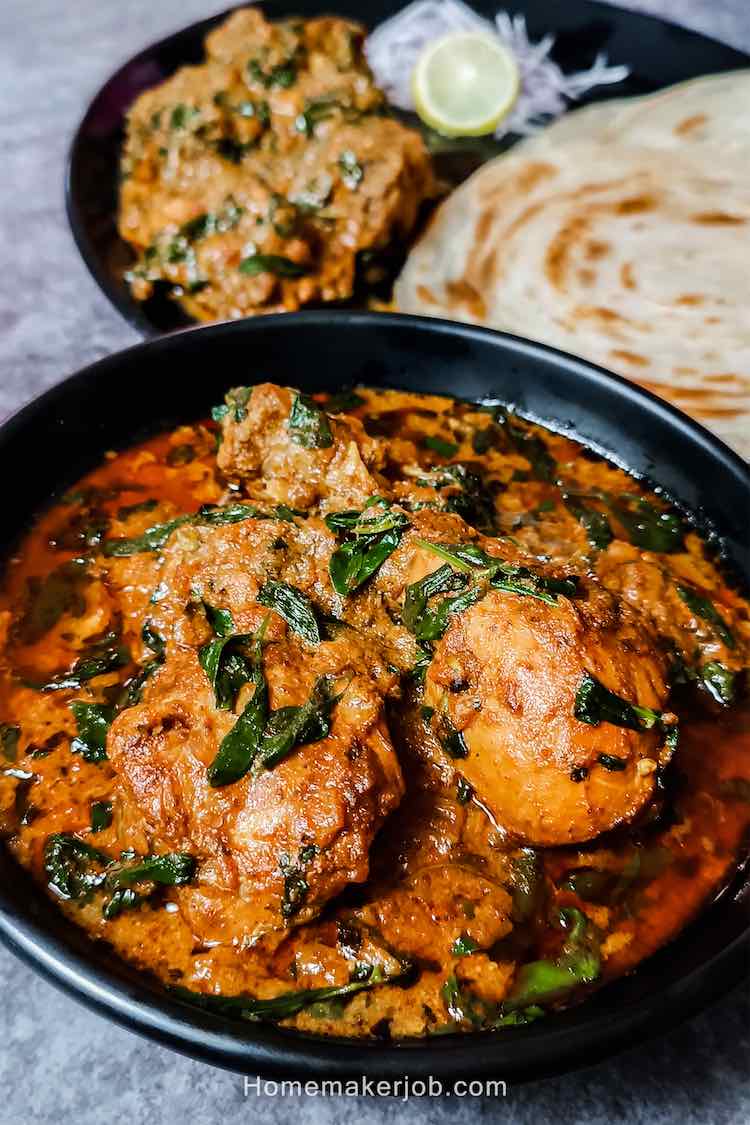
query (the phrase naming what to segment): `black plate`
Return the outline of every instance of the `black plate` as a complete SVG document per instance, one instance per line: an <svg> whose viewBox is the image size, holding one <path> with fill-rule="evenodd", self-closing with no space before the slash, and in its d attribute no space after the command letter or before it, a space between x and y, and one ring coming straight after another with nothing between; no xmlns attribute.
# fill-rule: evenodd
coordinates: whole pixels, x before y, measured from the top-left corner
<svg viewBox="0 0 750 1125"><path fill-rule="evenodd" d="M638 473L654 479L712 529L734 569L750 580L750 545L746 515L750 507L750 471L740 459L700 426L639 388L586 363L544 347L482 329L427 319L380 314L307 312L208 326L159 338L104 359L53 388L0 426L0 479L15 481L5 495L0 535L0 557L6 557L32 514L99 462L106 450L127 445L168 425L203 417L229 386L266 377L311 391L335 389L344 381L501 401L589 443ZM624 1046L668 1028L746 978L750 945L750 874L742 873L671 945L644 963L634 974L602 989L579 1007L526 1027L472 1036L439 1036L430 1041L390 1045L315 1038L265 1025L242 1025L200 1012L173 999L153 978L120 962L104 943L94 943L69 922L0 846L0 939L49 979L113 1019L184 1052L241 1072L291 1076L386 1077L435 1075L446 1081L478 1074L519 1081L588 1065ZM45 457L28 457L29 449L44 448Z"/></svg>
<svg viewBox="0 0 750 1125"><path fill-rule="evenodd" d="M133 300L122 276L135 257L117 233L118 174L125 111L142 91L162 82L181 66L202 61L204 35L227 16L226 12L189 27L149 47L121 67L100 90L88 109L71 145L66 186L67 212L76 243L92 275L113 305L140 332L148 337L193 323L179 305L162 293L141 304ZM566 71L589 67L598 51L605 51L611 63L631 66L631 76L623 83L598 88L580 102L648 93L660 87L708 73L715 73L750 66L750 57L716 41L652 17L584 0L520 0L502 5L496 0L474 0L474 8L490 18L501 5L512 13L524 13L531 38L537 40L551 30L557 37L553 55ZM261 4L268 17L277 19L292 15L311 17L330 11L374 27L404 6L404 0L329 0L272 0ZM454 144L442 156L441 172L454 182L509 144L485 140L464 150Z"/></svg>

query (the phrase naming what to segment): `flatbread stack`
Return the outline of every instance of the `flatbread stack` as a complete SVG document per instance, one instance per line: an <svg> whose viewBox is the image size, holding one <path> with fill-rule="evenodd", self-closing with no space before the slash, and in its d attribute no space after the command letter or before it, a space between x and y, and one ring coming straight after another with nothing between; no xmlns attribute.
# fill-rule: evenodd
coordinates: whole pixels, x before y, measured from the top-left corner
<svg viewBox="0 0 750 1125"><path fill-rule="evenodd" d="M409 257L395 288L399 310L479 323L541 341L586 358L623 375L657 393L708 426L738 451L750 458L750 70L688 82L652 96L597 104L572 113L483 167L443 203Z"/></svg>

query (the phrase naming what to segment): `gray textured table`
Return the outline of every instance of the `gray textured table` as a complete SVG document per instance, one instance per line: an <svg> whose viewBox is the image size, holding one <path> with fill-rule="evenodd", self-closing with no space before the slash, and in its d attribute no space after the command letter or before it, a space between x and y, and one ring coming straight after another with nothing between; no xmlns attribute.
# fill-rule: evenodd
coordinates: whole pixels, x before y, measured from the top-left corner
<svg viewBox="0 0 750 1125"><path fill-rule="evenodd" d="M572 1076L509 1091L505 1099L396 1100L244 1097L242 1080L150 1044L92 1014L57 992L5 952L0 953L0 1125L51 1123L90 1125L190 1122L212 1125L251 1115L278 1125L293 1116L300 1124L325 1125L355 1116L362 1124L395 1120L421 1123L505 1119L521 1125L561 1121L591 1125L619 1120L635 1125L730 1125L750 1122L750 997L745 989L659 1042L634 1048L619 1059ZM0 339L1 343L0 416L73 370L137 339L101 296L79 260L66 226L62 200L62 168L68 139L90 95L113 68L140 46L214 10L205 0L0 0L0 262ZM750 50L750 7L747 0L628 0L624 6L661 14Z"/></svg>

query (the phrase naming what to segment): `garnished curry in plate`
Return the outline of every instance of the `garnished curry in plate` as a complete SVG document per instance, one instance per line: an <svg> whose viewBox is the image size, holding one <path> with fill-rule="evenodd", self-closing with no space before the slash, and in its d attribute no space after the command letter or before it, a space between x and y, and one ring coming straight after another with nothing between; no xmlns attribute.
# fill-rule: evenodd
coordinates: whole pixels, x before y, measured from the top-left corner
<svg viewBox="0 0 750 1125"><path fill-rule="evenodd" d="M127 275L135 299L146 300L160 283L198 320L230 319L262 312L290 311L307 304L346 300L363 284L375 293L401 264L424 201L437 195L431 160L421 135L394 118L363 57L364 27L337 18L268 22L256 8L239 10L206 37L206 62L181 69L167 81L141 94L129 112L122 164L118 230L139 256Z"/></svg>
<svg viewBox="0 0 750 1125"><path fill-rule="evenodd" d="M210 419L114 454L44 513L8 561L0 605L2 627L0 824L11 850L78 924L190 1001L238 1018L271 1020L321 1034L387 1038L504 1027L539 1019L631 969L673 936L732 877L750 821L750 743L746 677L750 648L749 604L725 579L697 530L663 497L577 444L493 406L368 388L312 397L269 383L232 390Z"/></svg>

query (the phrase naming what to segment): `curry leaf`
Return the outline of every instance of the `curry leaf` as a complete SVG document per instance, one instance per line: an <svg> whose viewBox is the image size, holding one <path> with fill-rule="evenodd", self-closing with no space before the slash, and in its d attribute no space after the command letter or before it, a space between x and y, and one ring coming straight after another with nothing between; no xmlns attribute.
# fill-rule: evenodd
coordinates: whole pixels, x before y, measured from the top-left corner
<svg viewBox="0 0 750 1125"><path fill-rule="evenodd" d="M431 597L448 592L466 584L467 580L462 574L456 574L451 565L445 564L424 578L409 585L406 589L402 616L403 624L418 640L439 639L443 634L447 625L447 612L443 615L445 620L439 620L436 614L428 610L428 602Z"/></svg>
<svg viewBox="0 0 750 1125"><path fill-rule="evenodd" d="M534 961L521 966L508 996L503 1004L503 1008L509 1011L556 1000L578 986L593 983L599 976L601 969L598 936L593 926L581 911L573 907L566 907L560 913L560 924L567 933L559 956L554 961L545 959Z"/></svg>
<svg viewBox="0 0 750 1125"><path fill-rule="evenodd" d="M17 627L19 637L24 644L35 644L66 615L81 617L86 609L85 586L89 581L88 560L84 558L74 558L43 577L32 576L27 583L26 607Z"/></svg>
<svg viewBox="0 0 750 1125"><path fill-rule="evenodd" d="M719 661L713 661L704 665L699 671L700 679L704 687L717 702L728 707L735 699L735 674Z"/></svg>
<svg viewBox="0 0 750 1125"><path fill-rule="evenodd" d="M319 741L330 733L330 714L342 693L333 696L330 690L331 678L323 675L317 679L307 702L300 706L285 707L273 712L262 735L258 763L269 769L286 757L297 745Z"/></svg>
<svg viewBox="0 0 750 1125"><path fill-rule="evenodd" d="M106 540L102 545L102 552L107 557L127 557L137 553L158 551L165 545L173 532L179 527L189 522L191 517L185 514L165 523L154 525L138 536L129 538L115 538Z"/></svg>
<svg viewBox="0 0 750 1125"><path fill-rule="evenodd" d="M111 863L105 873L104 884L107 889L114 890L145 882L174 886L190 882L194 875L197 866L195 858L187 853L172 852L155 855L148 855L129 862Z"/></svg>
<svg viewBox="0 0 750 1125"><path fill-rule="evenodd" d="M347 997L380 984L398 981L405 975L401 972L388 977L379 966L363 965L356 968L348 984L337 986L329 986L313 989L289 991L269 999L258 999L249 995L221 996L194 993L181 987L173 990L181 999L215 1013L255 1022L264 1020L273 1022L292 1017L313 1004Z"/></svg>
<svg viewBox="0 0 750 1125"><path fill-rule="evenodd" d="M693 589L678 584L676 588L679 595L691 612L711 625L726 647L731 650L735 648L735 640L728 626L711 601Z"/></svg>
<svg viewBox="0 0 750 1125"><path fill-rule="evenodd" d="M579 721L595 726L605 722L636 731L649 730L661 721L661 713L629 702L614 694L586 671L577 690L574 706L574 715Z"/></svg>
<svg viewBox="0 0 750 1125"><path fill-rule="evenodd" d="M301 277L310 272L310 268L282 255L254 253L243 258L238 267L240 272L249 276L255 276L265 273L269 273L277 277L289 279L295 279Z"/></svg>
<svg viewBox="0 0 750 1125"><path fill-rule="evenodd" d="M606 515L581 503L575 496L563 492L563 500L569 510L585 531L590 545L595 549L604 550L608 547L613 538L612 528Z"/></svg>
<svg viewBox="0 0 750 1125"><path fill-rule="evenodd" d="M111 825L113 817L113 806L111 801L106 800L92 803L90 812L91 814L91 829L92 833L97 833L107 828Z"/></svg>
<svg viewBox="0 0 750 1125"><path fill-rule="evenodd" d="M345 389L329 395L326 402L326 411L333 414L354 410L364 405L366 400L352 389Z"/></svg>
<svg viewBox="0 0 750 1125"><path fill-rule="evenodd" d="M457 729L447 714L441 713L437 719L436 728L436 734L445 752L454 760L468 758L469 750L462 732Z"/></svg>
<svg viewBox="0 0 750 1125"><path fill-rule="evenodd" d="M115 634L110 634L101 641L93 645L77 659L69 673L64 673L41 685L35 685L36 689L47 693L60 690L79 689L83 683L127 665L131 659L129 650L119 642Z"/></svg>
<svg viewBox="0 0 750 1125"><path fill-rule="evenodd" d="M619 501L607 496L607 502L610 512L625 530L631 543L643 549L661 553L675 553L684 549L684 528L678 516L658 509L648 501L642 498L621 497Z"/></svg>
<svg viewBox="0 0 750 1125"><path fill-rule="evenodd" d="M390 503L379 497L373 497L361 511L348 511L329 514L326 518L326 523L330 530L345 537L345 541L333 553L329 561L329 572L334 590L343 596L351 594L372 576L397 547L405 530L409 525L408 520L403 513L391 509ZM365 512L374 507L385 509L370 517Z"/></svg>
<svg viewBox="0 0 750 1125"><path fill-rule="evenodd" d="M110 898L103 904L102 915L107 922L120 915L123 911L135 909L143 903L148 896L143 896L131 888L121 888L114 891Z"/></svg>
<svg viewBox="0 0 750 1125"><path fill-rule="evenodd" d="M74 899L84 896L102 885L105 873L101 869L111 861L109 856L71 834L55 833L49 837L45 844L43 856L44 868L50 888L62 899ZM96 869L92 870L92 865L96 865Z"/></svg>
<svg viewBox="0 0 750 1125"><path fill-rule="evenodd" d="M458 452L459 446L454 442L448 441L436 435L429 435L424 437L422 443L424 447L439 454L441 456L447 459L453 457Z"/></svg>
<svg viewBox="0 0 750 1125"><path fill-rule="evenodd" d="M297 444L305 448L330 448L333 444L333 433L328 419L325 412L308 396L298 392L293 402L288 421L288 426L291 438Z"/></svg>
<svg viewBox="0 0 750 1125"><path fill-rule="evenodd" d="M166 644L163 638L152 626L149 622L145 622L142 628L141 636L144 644L154 653L154 657L144 663L135 675L126 682L121 693L116 702L116 712L120 711L134 705L140 701L145 683L164 662L166 658Z"/></svg>
<svg viewBox="0 0 750 1125"><path fill-rule="evenodd" d="M80 753L87 762L98 763L107 760L106 747L107 733L115 715L115 708L81 701L75 701L70 704L77 726L77 736L71 740L71 752Z"/></svg>
<svg viewBox="0 0 750 1125"><path fill-rule="evenodd" d="M285 582L269 580L261 589L258 595L258 603L273 610L280 615L293 631L310 643L319 645L321 637L319 624L310 598L299 589Z"/></svg>
<svg viewBox="0 0 750 1125"><path fill-rule="evenodd" d="M256 759L260 749L261 738L268 719L269 709L268 690L263 670L262 645L265 622L255 637L250 680L254 688L253 695L231 729L223 739L216 756L206 772L211 787L218 787L237 781L247 773Z"/></svg>
<svg viewBox="0 0 750 1125"><path fill-rule="evenodd" d="M469 955L480 949L480 945L468 934L462 933L459 937L455 939L451 947L451 954L456 957L461 957Z"/></svg>

